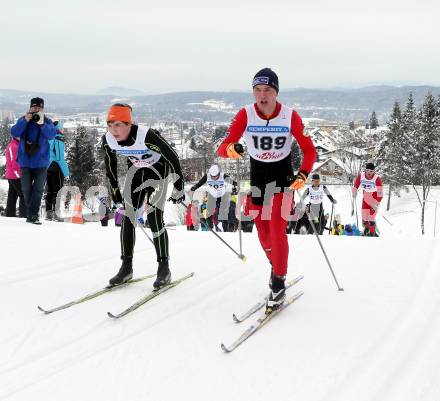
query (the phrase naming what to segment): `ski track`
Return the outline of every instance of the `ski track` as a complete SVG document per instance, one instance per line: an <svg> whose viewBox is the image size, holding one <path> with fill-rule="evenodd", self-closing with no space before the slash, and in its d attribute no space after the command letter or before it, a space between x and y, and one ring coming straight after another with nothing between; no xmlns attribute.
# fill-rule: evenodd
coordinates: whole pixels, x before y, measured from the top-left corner
<svg viewBox="0 0 440 401"><path fill-rule="evenodd" d="M264 296L268 276L261 266L264 262L256 235L244 235L244 252L250 258L247 263L240 262L209 233L188 233L178 229L169 233L173 266L179 260L175 278L194 270L195 276L120 320L112 321L104 315L107 310L117 312L146 292L142 285L129 288L52 315L27 312L28 301L44 291L46 303L52 292L55 305L62 296L70 300L72 290L81 296L87 279L76 279L76 273L88 267L93 281L99 280L98 263L104 265L118 254L116 231L94 229L92 224L80 227L45 224L37 230L22 224L27 230L21 227L9 241L11 254L20 249L23 232L29 233L28 241L34 245L33 236L42 230L50 239L65 233L74 244L82 243L86 255L93 245L101 257L86 257L79 263L81 248L76 253L68 252L72 244L63 245L53 254L45 254L46 261L43 265L38 254L32 259L26 254L24 268L6 254L6 270L0 276L5 301L20 302L16 315L6 308L1 319L11 326L11 335L4 331L0 346L6 350L0 372L0 399L29 400L36 394L51 400L81 400L90 392L90 399L97 399L102 390L109 400L156 399L162 387L166 399L177 399L169 389L187 384L189 390L215 391L193 399L262 399L259 393L267 395L264 375L258 373L270 363L264 344L277 338L281 345L293 341L297 345L288 347L292 360L281 364L280 370L302 369L311 376L298 371L299 383L293 370L292 384L300 401L436 401L440 399L440 350L438 346L440 335L440 293L435 285L440 282L438 241L432 241L429 247L406 241L400 250L398 243L391 242L390 249L401 254L396 263L405 266L419 259L420 269L403 270L403 280L399 282L399 268L388 269L385 282L381 283L380 273L374 280L366 276L368 264L355 259L361 249L379 249L386 257L386 263L393 261L386 253L387 243L380 240L323 237L323 243L346 295L332 293L334 284L316 240L310 236L292 236L295 246L290 248L295 262L288 273L301 273L296 262L316 255L316 272L306 271L305 291L306 295L300 305L273 320L273 328L265 329L224 359L220 349L220 342L233 340L248 327L246 322L237 326L232 320L232 313L246 308ZM158 360L155 347L148 339L163 341L174 339L169 332L175 326L183 329L185 321L192 321L194 328L208 331L209 336L194 336L185 329L182 334L190 339L178 342L182 349L170 346L178 355L167 354L163 366L151 378L156 382L151 388L126 386L123 381L118 382L112 369L121 366L122 378L129 379L130 375L125 369L147 370L151 375ZM417 200L413 195L393 200L392 213L383 213L393 222L391 227L379 214L378 219L383 236L415 236L405 232L405 224L416 224L420 230L419 209L408 207L408 199L415 204ZM92 367L104 363L111 365L103 370L110 377L102 376L102 383L85 382L88 389L60 386L86 377L84 371L93 374ZM354 317L352 313L360 305L359 313L378 327L371 325L368 338L345 321L344 314ZM154 252L151 244L140 233L137 237L136 258L150 260ZM207 352L215 362L199 372L201 381L192 381L186 371L194 366L203 369ZM349 215L351 207L340 202L341 190L335 212L341 214L343 223L353 222ZM356 278L357 272L366 279L374 298L371 307L368 302L369 292ZM320 319L329 325L329 340L323 332L312 333L309 329L326 326L316 324ZM52 276L60 277L69 293L65 295L53 279L43 280ZM236 236L225 234L224 238L236 249ZM396 275L396 284L408 297L393 289L392 273ZM353 260L353 273L347 269L346 257ZM351 338L343 335L344 328L361 338ZM141 344L142 359L136 359L136 350ZM249 388L244 388L241 377L249 379ZM115 388L108 391L109 379L114 380ZM431 223L428 218L426 229L432 237ZM346 305L347 296L355 303L352 308ZM239 365L254 369L251 373L241 370ZM360 294L353 293L350 283L356 286ZM8 224L14 229L14 221L1 219ZM193 270L193 256L200 262ZM158 347L166 353L167 348L159 342ZM383 316L388 317L381 325L378 320ZM328 347L318 346L321 338ZM427 210L433 219L433 206ZM183 388L179 394L190 396ZM342 335L347 345L337 338ZM73 328L69 334L64 326ZM402 288L403 283L413 290Z"/></svg>
<svg viewBox="0 0 440 401"><path fill-rule="evenodd" d="M231 270L225 270L216 275L210 275L208 279L202 282L198 282L192 286L195 288L199 287L203 289L202 293L197 292L192 296L193 300L182 305L178 308L173 308L173 311L128 334L125 332L121 332L117 340L104 343L99 342L99 347L96 346L95 340L90 340L91 335L95 336L99 335L98 329L104 330L113 325L121 323L117 320L113 321L108 318L89 329L79 337L73 340L67 342L50 350L43 350L37 354L31 355L25 360L21 361L6 369L0 370L0 375L16 372L18 370L33 370L33 365L41 362L46 359L56 359L58 353L62 352L72 356L65 359L60 363L54 362L50 372L41 372L35 376L24 373L19 373L20 376L26 378L26 382L11 388L5 391L5 386L0 391L0 399L6 399L17 393L26 390L34 385L78 364L106 352L115 346L129 341L138 336L143 334L147 331L152 329L173 317L183 312L190 314L191 310L204 302L208 302L208 294L216 294L218 297L218 291L213 291L218 285L217 280L223 276L231 276ZM90 342L89 341L93 342L88 349L79 354L69 350L71 348L75 348L78 344ZM154 307L153 302L143 306L138 310L123 318L124 320L128 319L137 312L144 311ZM191 278L188 282L184 282L168 292L167 295L175 291L179 291L185 284L193 284ZM224 283L225 287L237 283L232 278ZM172 300L163 298L166 294L160 296L162 302L172 302ZM219 267L225 269L224 264ZM206 286L211 283L211 287Z"/></svg>

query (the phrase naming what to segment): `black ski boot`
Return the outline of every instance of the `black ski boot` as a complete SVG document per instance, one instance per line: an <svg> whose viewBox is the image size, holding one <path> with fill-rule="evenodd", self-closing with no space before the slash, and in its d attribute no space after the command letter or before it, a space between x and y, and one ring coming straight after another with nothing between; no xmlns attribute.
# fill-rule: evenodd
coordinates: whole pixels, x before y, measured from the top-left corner
<svg viewBox="0 0 440 401"><path fill-rule="evenodd" d="M38 215L35 216L27 217L26 222L37 225L41 225L42 224L40 220L39 219Z"/></svg>
<svg viewBox="0 0 440 401"><path fill-rule="evenodd" d="M285 276L278 276L273 273L272 280L272 287L268 299L266 303L266 315L267 315L280 308L280 307L284 302L286 296L285 291Z"/></svg>
<svg viewBox="0 0 440 401"><path fill-rule="evenodd" d="M126 257L121 259L123 260L121 267L116 275L109 280L109 285L112 286L120 285L132 279L133 275L132 262L132 258L130 257Z"/></svg>
<svg viewBox="0 0 440 401"><path fill-rule="evenodd" d="M157 290L167 285L171 282L171 273L169 269L168 261L166 258L165 260L161 260L158 264L157 277L154 283L153 284L154 289Z"/></svg>

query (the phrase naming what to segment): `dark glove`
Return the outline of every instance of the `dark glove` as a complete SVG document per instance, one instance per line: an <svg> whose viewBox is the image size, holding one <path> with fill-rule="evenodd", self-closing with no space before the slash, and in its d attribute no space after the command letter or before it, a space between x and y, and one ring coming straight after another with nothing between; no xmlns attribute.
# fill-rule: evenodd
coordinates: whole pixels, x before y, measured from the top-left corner
<svg viewBox="0 0 440 401"><path fill-rule="evenodd" d="M244 149L243 146L239 143L231 143L227 146L226 150L227 156L230 158L237 159L242 157L240 156L244 153Z"/></svg>
<svg viewBox="0 0 440 401"><path fill-rule="evenodd" d="M169 199L167 200L172 202L175 204L179 204L185 201L185 194L183 190L181 191L174 189Z"/></svg>
<svg viewBox="0 0 440 401"><path fill-rule="evenodd" d="M332 203L334 204L337 204L336 198L335 200L334 198Z"/></svg>
<svg viewBox="0 0 440 401"><path fill-rule="evenodd" d="M121 204L123 203L123 199L120 191L119 188L111 188L111 193L113 202L116 204L120 203Z"/></svg>
<svg viewBox="0 0 440 401"><path fill-rule="evenodd" d="M185 195L183 195L175 198L172 196L167 200L173 202L173 204L180 204L185 201Z"/></svg>
<svg viewBox="0 0 440 401"><path fill-rule="evenodd" d="M234 149L237 153L241 155L242 154L244 153L244 149L243 145L239 143L235 143L234 145Z"/></svg>

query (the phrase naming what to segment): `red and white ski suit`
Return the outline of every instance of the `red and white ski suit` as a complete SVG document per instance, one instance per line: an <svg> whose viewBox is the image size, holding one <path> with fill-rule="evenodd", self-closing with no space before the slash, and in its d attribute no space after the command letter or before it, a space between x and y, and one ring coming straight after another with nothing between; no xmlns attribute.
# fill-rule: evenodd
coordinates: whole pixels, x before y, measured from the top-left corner
<svg viewBox="0 0 440 401"><path fill-rule="evenodd" d="M237 113L229 128L228 135L218 149L219 156L228 158L227 151L228 144L237 143L243 135L250 156L251 170L250 168L251 187L259 190L262 194L252 195L252 200L249 205L249 212L254 218L260 242L273 268L275 275L284 276L287 272L289 250L286 232L287 224L293 204L293 192L284 190L289 187L293 176L291 154L291 145L293 138L297 140L303 154L303 160L299 170L308 175L316 159L316 150L310 138L303 134L304 127L301 119L297 112L277 102L274 113L268 118L261 113L256 104L246 106ZM263 198L269 184L274 184L281 190L268 199Z"/></svg>
<svg viewBox="0 0 440 401"><path fill-rule="evenodd" d="M374 174L369 178L365 172L358 175L354 183L354 192L356 193L361 185L363 189L362 215L362 219L364 226L368 227L371 233L375 233L375 220L377 212L377 209L383 197L382 181L379 175Z"/></svg>

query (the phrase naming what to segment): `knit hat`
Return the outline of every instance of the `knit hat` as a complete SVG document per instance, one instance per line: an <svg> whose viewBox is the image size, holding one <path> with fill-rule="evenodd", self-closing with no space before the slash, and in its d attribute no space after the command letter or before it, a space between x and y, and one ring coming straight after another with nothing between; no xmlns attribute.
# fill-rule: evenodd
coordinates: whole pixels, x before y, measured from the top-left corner
<svg viewBox="0 0 440 401"><path fill-rule="evenodd" d="M209 170L209 174L213 177L215 177L220 174L220 170L218 165L212 165Z"/></svg>
<svg viewBox="0 0 440 401"><path fill-rule="evenodd" d="M108 113L107 118L107 122L114 121L119 121L132 124L132 121L131 108L129 105L115 104L110 107Z"/></svg>
<svg viewBox="0 0 440 401"><path fill-rule="evenodd" d="M53 121L54 126L57 130L61 131L63 128L63 122L61 121Z"/></svg>
<svg viewBox="0 0 440 401"><path fill-rule="evenodd" d="M30 102L30 107L34 107L36 106L45 108L44 107L44 100L42 98L36 97L34 98L32 98Z"/></svg>
<svg viewBox="0 0 440 401"><path fill-rule="evenodd" d="M274 89L275 89L278 94L279 90L279 82L278 77L274 71L273 71L269 68L263 68L263 69L256 73L253 79L252 87L254 88L256 86L261 84L270 86Z"/></svg>
<svg viewBox="0 0 440 401"><path fill-rule="evenodd" d="M311 180L320 180L320 175L316 173L314 174L313 174L311 178L313 179Z"/></svg>
<svg viewBox="0 0 440 401"><path fill-rule="evenodd" d="M369 170L375 170L375 168L374 163L370 162L368 163L366 163L366 169Z"/></svg>

